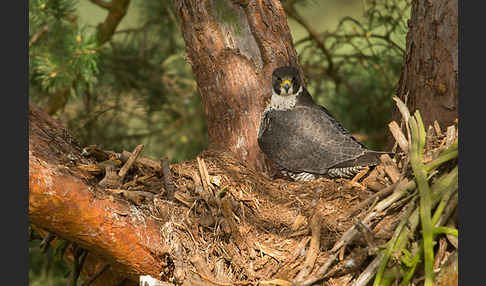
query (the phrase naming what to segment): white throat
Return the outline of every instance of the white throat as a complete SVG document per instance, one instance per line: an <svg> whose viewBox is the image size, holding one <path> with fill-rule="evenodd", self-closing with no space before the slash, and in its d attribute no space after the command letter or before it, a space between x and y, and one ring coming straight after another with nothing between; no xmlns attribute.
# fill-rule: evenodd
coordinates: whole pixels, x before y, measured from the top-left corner
<svg viewBox="0 0 486 286"><path fill-rule="evenodd" d="M273 91L270 104L269 105L266 109L265 111L272 109L275 110L287 110L293 108L295 105L297 100L296 96L302 92L302 85L297 92L297 93L290 95L283 96L278 94Z"/></svg>

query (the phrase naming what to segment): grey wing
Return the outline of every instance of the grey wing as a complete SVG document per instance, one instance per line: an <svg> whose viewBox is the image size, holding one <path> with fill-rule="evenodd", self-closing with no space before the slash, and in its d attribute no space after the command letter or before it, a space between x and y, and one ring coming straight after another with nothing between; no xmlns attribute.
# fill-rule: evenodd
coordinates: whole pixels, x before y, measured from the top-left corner
<svg viewBox="0 0 486 286"><path fill-rule="evenodd" d="M265 123L266 129L263 131L262 138L272 138L272 144L260 144L262 149L267 155L271 159L284 168L293 171L303 171L313 173L325 174L329 168L344 162L355 159L363 155L367 150L364 146L355 140L341 125L337 126L335 119L321 109L307 106L302 106L291 110L281 111L274 111L268 114Z"/></svg>
<svg viewBox="0 0 486 286"><path fill-rule="evenodd" d="M266 112L264 112L261 117L260 124L258 131L258 138L259 144L265 130L267 130L270 118L268 117Z"/></svg>

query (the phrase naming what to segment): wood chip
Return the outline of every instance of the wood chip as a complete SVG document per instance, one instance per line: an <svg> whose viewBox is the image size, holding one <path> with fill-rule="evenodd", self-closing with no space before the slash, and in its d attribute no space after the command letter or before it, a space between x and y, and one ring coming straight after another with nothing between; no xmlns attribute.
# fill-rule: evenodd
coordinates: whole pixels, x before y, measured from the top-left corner
<svg viewBox="0 0 486 286"><path fill-rule="evenodd" d="M456 137L456 133L455 126L452 125L447 128L446 139L446 143L445 148L449 147L452 143L454 143Z"/></svg>
<svg viewBox="0 0 486 286"><path fill-rule="evenodd" d="M123 180L126 174L135 162L142 151L144 146L144 145L141 144L136 146L131 156L120 170L118 174L119 177Z"/></svg>
<svg viewBox="0 0 486 286"><path fill-rule="evenodd" d="M433 146L433 142L435 141L434 130L434 129L430 124L426 133L426 146ZM428 154L430 158L430 156L432 154ZM424 161L426 161L426 160L424 157ZM430 160L431 158L427 159ZM425 153L424 156L425 157Z"/></svg>
<svg viewBox="0 0 486 286"><path fill-rule="evenodd" d="M257 242L254 243L254 244L257 250L259 250L265 254L273 258L279 262L285 260L286 256L282 251L276 250L269 247L261 243Z"/></svg>
<svg viewBox="0 0 486 286"><path fill-rule="evenodd" d="M174 195L174 198L185 205L189 208L191 208L193 204L196 199L194 198L193 198L185 193L180 192L176 192Z"/></svg>
<svg viewBox="0 0 486 286"><path fill-rule="evenodd" d="M310 226L312 231L312 235L309 247L306 254L306 258L302 266L301 270L295 278L296 281L300 281L307 277L311 273L318 255L320 246L320 238L322 221L322 217L321 213L318 208L311 219Z"/></svg>
<svg viewBox="0 0 486 286"><path fill-rule="evenodd" d="M374 236L371 230L359 220L357 220L355 224L356 229L361 233L365 240L368 246L368 253L369 255L373 255L377 253L378 252L378 248L375 241Z"/></svg>
<svg viewBox="0 0 486 286"><path fill-rule="evenodd" d="M291 264L300 257L301 257L301 253L304 251L306 246L311 239L311 237L307 236L303 238L302 238L298 244L293 248L291 255L287 256L287 261L282 265L281 265L277 275L275 276L282 277L283 273L288 273L293 267L292 268L290 264Z"/></svg>
<svg viewBox="0 0 486 286"><path fill-rule="evenodd" d="M95 145L90 145L84 148L83 147L82 154L84 156L91 156L95 157L96 160L100 162L110 159L110 155L106 151L102 150Z"/></svg>
<svg viewBox="0 0 486 286"><path fill-rule="evenodd" d="M127 190L121 189L115 189L109 188L105 188L105 191L107 191L111 193L118 194L120 194L124 192L125 191Z"/></svg>
<svg viewBox="0 0 486 286"><path fill-rule="evenodd" d="M105 171L106 173L104 178L98 183L101 187L108 188L116 188L120 187L122 182L120 177L117 174L113 166L107 166Z"/></svg>
<svg viewBox="0 0 486 286"><path fill-rule="evenodd" d="M295 231L302 227L305 223L306 225L307 220L305 216L301 215L298 215L294 221L291 226L291 230L294 231Z"/></svg>
<svg viewBox="0 0 486 286"><path fill-rule="evenodd" d="M203 159L198 156L199 157L196 157L198 164L201 181L203 187L206 192L211 192L212 194L212 189L209 187L211 186L207 169L207 167Z"/></svg>
<svg viewBox="0 0 486 286"><path fill-rule="evenodd" d="M408 153L408 149L409 149L408 145L408 141L402 131L397 122L393 121L388 124L388 125L392 135L400 148L404 153Z"/></svg>
<svg viewBox="0 0 486 286"><path fill-rule="evenodd" d="M86 171L95 174L95 175L100 174L104 171L104 168L103 168L97 165L99 164L91 163L93 164L78 164L76 167L84 171Z"/></svg>
<svg viewBox="0 0 486 286"><path fill-rule="evenodd" d="M122 195L131 201L138 206L142 205L146 200L152 200L154 195L153 194L149 192L139 191L131 191L125 190L127 191L122 192Z"/></svg>
<svg viewBox="0 0 486 286"><path fill-rule="evenodd" d="M168 200L173 201L174 199L174 187L170 179L170 170L168 157L164 157L161 163L162 167L163 176L164 182L164 186L166 190L166 195Z"/></svg>
<svg viewBox="0 0 486 286"><path fill-rule="evenodd" d="M208 269L208 264L204 258L200 255L199 254L195 254L189 258L190 261L196 269L199 275L200 274L201 274L209 278L214 280L215 279L212 274L209 268Z"/></svg>
<svg viewBox="0 0 486 286"><path fill-rule="evenodd" d="M439 247L434 259L434 269L438 269L440 266L440 264L445 254L447 246L447 242L445 238L444 237L440 237L439 240Z"/></svg>
<svg viewBox="0 0 486 286"><path fill-rule="evenodd" d="M161 171L162 169L160 162L149 158L139 156L136 161L139 165L140 164L150 167L156 171ZM120 155L120 159L124 162L126 162L132 155L132 153L127 151L123 151Z"/></svg>
<svg viewBox="0 0 486 286"><path fill-rule="evenodd" d="M366 183L366 187L370 189L375 192L377 192L385 188L387 186L377 181L371 181Z"/></svg>
<svg viewBox="0 0 486 286"><path fill-rule="evenodd" d="M439 124L436 119L435 121L434 119L434 123L433 123L435 131L437 136L440 137L443 135L441 131L441 129Z"/></svg>
<svg viewBox="0 0 486 286"><path fill-rule="evenodd" d="M380 155L380 159L383 164L384 170L393 183L396 183L400 178L400 172L397 167L395 163L388 154Z"/></svg>

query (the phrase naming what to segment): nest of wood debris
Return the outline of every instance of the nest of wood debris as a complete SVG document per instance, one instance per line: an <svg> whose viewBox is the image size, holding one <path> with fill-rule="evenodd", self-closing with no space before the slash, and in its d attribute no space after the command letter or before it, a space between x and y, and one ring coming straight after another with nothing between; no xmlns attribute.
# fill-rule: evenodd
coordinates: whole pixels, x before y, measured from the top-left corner
<svg viewBox="0 0 486 286"><path fill-rule="evenodd" d="M403 133L397 122L390 123L390 129L397 142L395 148L396 156L382 155L382 164L350 180L342 179L322 179L306 182L292 182L281 179L273 180L248 168L228 153L204 151L194 160L169 165L167 159L158 161L140 156L143 146L139 146L132 152L113 153L90 146L84 149L84 154L96 159L96 163L77 166L91 174L106 194L126 199L142 211L164 222L162 232L169 247L165 273L156 278L162 281L182 282L191 278L194 284L232 285L237 284L307 285L318 283L325 285L365 285L372 279L381 279L394 275L403 283L429 275L424 270L422 254L431 250L421 247L425 232L418 229L421 219L419 209L424 207L429 209L434 226L448 226L436 240L434 269L440 268L448 256L457 249L457 238L452 230L457 228L457 162L457 126L451 126L444 130L436 123L423 134L414 135L416 129L408 127L411 120L421 121L402 110L405 115L402 123L409 132ZM428 205L424 205L423 198L422 181L416 179L418 168L423 168L427 174L426 183L430 189ZM423 149L416 141L425 138ZM414 152L420 155L418 165Z"/></svg>

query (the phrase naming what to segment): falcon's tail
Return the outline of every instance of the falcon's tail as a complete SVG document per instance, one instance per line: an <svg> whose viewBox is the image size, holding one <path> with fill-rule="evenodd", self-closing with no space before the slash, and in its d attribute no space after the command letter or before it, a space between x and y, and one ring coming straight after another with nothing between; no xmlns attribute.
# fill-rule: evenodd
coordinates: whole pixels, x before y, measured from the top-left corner
<svg viewBox="0 0 486 286"><path fill-rule="evenodd" d="M384 154L388 154L393 156L396 153L390 152L386 152L374 151L368 150L366 153L354 159L349 160L332 167L333 168L342 168L358 166L363 166L361 167L378 165L381 161L380 160L380 156Z"/></svg>

